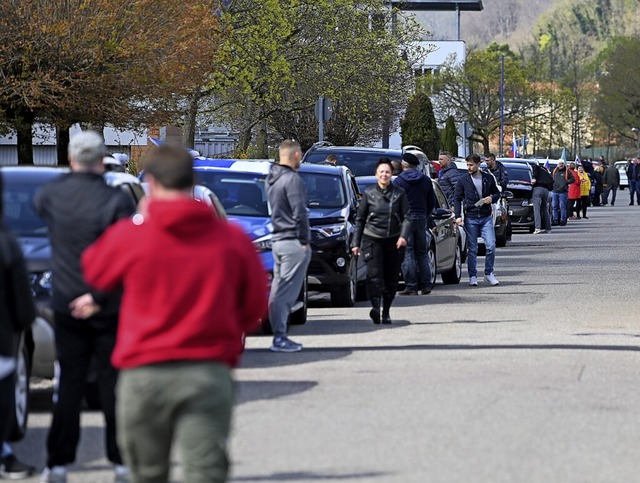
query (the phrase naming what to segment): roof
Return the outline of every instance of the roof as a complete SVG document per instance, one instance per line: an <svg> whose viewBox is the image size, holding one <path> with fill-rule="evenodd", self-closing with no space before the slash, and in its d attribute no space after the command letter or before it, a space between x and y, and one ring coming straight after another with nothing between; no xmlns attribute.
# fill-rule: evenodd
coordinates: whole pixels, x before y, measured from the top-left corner
<svg viewBox="0 0 640 483"><path fill-rule="evenodd" d="M483 11L483 5L482 0L402 0L400 1L392 0L388 2L392 8L397 8L401 10L426 11L453 11L457 10L464 11Z"/></svg>

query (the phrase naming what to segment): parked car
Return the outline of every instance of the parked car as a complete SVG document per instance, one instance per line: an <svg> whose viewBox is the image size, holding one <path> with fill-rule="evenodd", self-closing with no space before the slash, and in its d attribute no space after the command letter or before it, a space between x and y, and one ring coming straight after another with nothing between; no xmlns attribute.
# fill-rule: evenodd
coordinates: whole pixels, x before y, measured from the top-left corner
<svg viewBox="0 0 640 483"><path fill-rule="evenodd" d="M227 219L239 225L252 240L267 272L269 281L273 279L273 269L274 263L271 244L272 230L270 215L270 208L268 204L265 189L265 181L271 163L264 161L258 162L234 160L209 160L209 166L201 165L194 168L197 183L206 187L214 192L227 215ZM306 278L297 301L292 308L288 324L299 325L306 323L307 317L307 305L308 297ZM272 333L267 313L262 321L263 333Z"/></svg>
<svg viewBox="0 0 640 483"><path fill-rule="evenodd" d="M2 170L4 181L3 199L5 210L5 223L19 240L27 263L32 293L36 304L36 317L30 329L25 334L20 344L16 382L15 419L12 423L12 437L19 438L26 429L29 405L29 380L31 375L44 378L54 378L55 347L51 303L52 274L50 261L51 251L47 227L33 209L32 202L35 193L42 185L58 176L68 172L68 169L60 168L25 167L7 167ZM145 194L137 178L125 173L110 172L104 176L108 184L118 187L131 196L136 205Z"/></svg>
<svg viewBox="0 0 640 483"><path fill-rule="evenodd" d="M531 234L535 230L534 209L532 201L532 169L528 163L515 163L503 162L509 176L509 182L507 185L507 190L512 193L512 197L508 199L508 206L510 223L513 229L527 229Z"/></svg>
<svg viewBox="0 0 640 483"><path fill-rule="evenodd" d="M401 161L403 152L409 152L417 157L420 162L418 169L432 178L437 178L437 172L435 168L424 153L418 148L414 146L408 146L401 150L376 148L345 146L336 146L326 143L317 143L306 152L303 158L303 163L320 164L326 159L327 155L332 154L336 156L338 160L338 165L343 165L349 168L355 177L374 175L377 163L380 158L385 157L393 161Z"/></svg>
<svg viewBox="0 0 640 483"><path fill-rule="evenodd" d="M434 285L439 274L444 284L456 284L460 282L462 271L462 264L466 259L466 236L456 223L454 215L437 181L433 181L434 190L436 197L436 205L428 222L429 228L426 233L428 240L428 253L431 275L431 284ZM361 191L377 183L377 179L373 176L355 178Z"/></svg>
<svg viewBox="0 0 640 483"><path fill-rule="evenodd" d="M620 174L620 181L619 190L623 190L629 186L628 178L626 172L626 167L628 163L625 159L621 161L617 161L613 164L618 170Z"/></svg>
<svg viewBox="0 0 640 483"><path fill-rule="evenodd" d="M513 195L508 191L503 193L498 202L492 204L492 216L495 230L496 246L499 247L504 247L512 237L512 228L509 216L508 199ZM465 162L456 160L455 163L456 167L461 173L468 174L468 170ZM484 240L482 237L478 237L479 249L479 253L482 253L484 249Z"/></svg>

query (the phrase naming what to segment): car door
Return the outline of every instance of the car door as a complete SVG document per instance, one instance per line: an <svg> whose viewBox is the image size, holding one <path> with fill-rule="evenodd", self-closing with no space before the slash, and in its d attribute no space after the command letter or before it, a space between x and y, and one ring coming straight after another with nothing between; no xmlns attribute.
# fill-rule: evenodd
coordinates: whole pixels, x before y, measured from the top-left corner
<svg viewBox="0 0 640 483"><path fill-rule="evenodd" d="M431 217L432 232L436 243L436 248L437 266L439 272L450 268L453 263L455 258L456 242L456 228L453 212L447 219L435 219ZM444 194L438 184L434 182L433 184L436 197L436 209L440 208L451 210Z"/></svg>

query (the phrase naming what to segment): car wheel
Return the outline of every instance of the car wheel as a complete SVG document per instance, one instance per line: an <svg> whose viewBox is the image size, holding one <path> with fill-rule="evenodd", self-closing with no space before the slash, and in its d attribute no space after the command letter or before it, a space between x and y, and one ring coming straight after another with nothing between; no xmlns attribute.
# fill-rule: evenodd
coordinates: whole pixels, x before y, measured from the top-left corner
<svg viewBox="0 0 640 483"><path fill-rule="evenodd" d="M435 249L433 245L430 245L427 253L428 257L428 261L431 275L430 283L432 287L435 286L437 274L437 262Z"/></svg>
<svg viewBox="0 0 640 483"><path fill-rule="evenodd" d="M307 284L307 280L306 275L299 296L297 300L302 302L303 304L301 308L295 312L291 313L289 317L289 325L302 325L306 323L307 319L308 295Z"/></svg>
<svg viewBox="0 0 640 483"><path fill-rule="evenodd" d="M462 275L461 248L459 244L457 244L456 247L454 264L450 270L442 273L441 277L444 284L457 284L460 282Z"/></svg>
<svg viewBox="0 0 640 483"><path fill-rule="evenodd" d="M352 307L355 303L357 295L357 272L356 261L354 257L350 264L349 271L349 282L346 284L331 292L331 302L332 306L345 307Z"/></svg>
<svg viewBox="0 0 640 483"><path fill-rule="evenodd" d="M14 375L14 400L10 412L8 441L16 441L22 439L27 429L28 416L29 412L29 387L31 359L28 347L25 342L24 335L21 339L19 349L17 356L17 364L16 371Z"/></svg>

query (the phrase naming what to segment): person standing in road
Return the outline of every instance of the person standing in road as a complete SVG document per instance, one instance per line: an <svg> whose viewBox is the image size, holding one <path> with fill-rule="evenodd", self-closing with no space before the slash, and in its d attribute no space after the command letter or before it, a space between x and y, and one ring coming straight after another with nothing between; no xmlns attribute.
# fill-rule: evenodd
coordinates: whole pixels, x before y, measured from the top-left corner
<svg viewBox="0 0 640 483"><path fill-rule="evenodd" d="M119 442L135 483L168 482L171 463L171 451L174 435L179 445L185 481L220 483L227 481L229 462L227 448L234 392L230 368L236 366L244 346L244 335L256 329L267 308L267 282L263 267L252 243L241 229L216 217L207 206L192 199L191 195L194 179L191 156L181 148L166 145L152 148L144 160L145 178L151 188L147 206L142 212L113 226L83 253L82 264L86 280L98 290L111 291L120 286L124 287L117 342L112 358L114 365L121 370L117 390L117 414ZM71 304L77 317L89 315L97 308L77 302Z"/></svg>
<svg viewBox="0 0 640 483"><path fill-rule="evenodd" d="M637 204L640 205L640 158L634 158L629 161L626 167L626 172L628 180L628 184L630 197L630 201L629 206L634 205L634 196Z"/></svg>
<svg viewBox="0 0 640 483"><path fill-rule="evenodd" d="M115 386L118 373L109 361L115 343L121 295L92 291L83 279L80 263L82 251L96 240L111 224L134 213L135 208L130 197L120 190L107 186L103 177L102 160L107 150L102 139L96 132L86 131L73 137L69 143L68 152L71 173L61 175L42 187L34 198L35 209L48 227L52 250L53 292L56 355L60 370L59 385L53 408L53 417L47 440L48 457L41 482L66 483L67 465L74 463L80 434L80 421L81 403L90 366L94 364L97 371L100 401L106 424L106 448L108 460L115 465L116 481L128 481L128 470L124 465L116 441L115 406ZM68 305L79 296L88 303L96 303L102 311L87 320L80 320L72 314Z"/></svg>
<svg viewBox="0 0 640 483"><path fill-rule="evenodd" d="M612 196L611 201L611 206L615 206L616 195L620 184L620 173L615 165L608 165L605 170L603 178L603 185L604 189L602 195L602 204L606 206L609 202L609 194L611 193Z"/></svg>
<svg viewBox="0 0 640 483"><path fill-rule="evenodd" d="M568 187L568 219L573 221L580 219L580 208L581 198L580 187L581 181L576 169L576 164L573 162L569 164L568 173L573 177L574 181Z"/></svg>
<svg viewBox="0 0 640 483"><path fill-rule="evenodd" d="M552 200L552 207L553 213L552 222L552 226L564 226L567 222L567 210L568 188L569 185L575 182L575 179L571 173L569 173L565 165L565 161L561 159L558 163L552 174L553 179Z"/></svg>
<svg viewBox="0 0 640 483"><path fill-rule="evenodd" d="M290 312L303 286L311 256L310 239L310 230L307 209L307 198L305 186L297 171L300 166L302 155L299 143L292 140L284 140L279 147L279 163L272 165L266 180L266 191L272 212L271 219L273 227L272 242L272 251L274 259L274 268L273 279L269 301L269 317L273 333L272 352L296 352L302 350L302 345L294 342L287 337L287 324Z"/></svg>
<svg viewBox="0 0 640 483"><path fill-rule="evenodd" d="M486 157L486 163L489 170L491 174L493 174L499 187L501 188L501 192L503 193L507 190L507 186L509 181L509 177L508 172L505 166L500 162L496 160L495 154L489 153Z"/></svg>
<svg viewBox="0 0 640 483"><path fill-rule="evenodd" d="M534 207L534 221L535 229L534 234L539 234L546 233L551 231L551 225L548 200L550 191L553 187L553 179L551 175L545 167L536 164L533 167L533 177L532 182L533 186L532 195L532 200Z"/></svg>
<svg viewBox="0 0 640 483"><path fill-rule="evenodd" d="M27 478L34 472L34 468L19 461L13 453L11 447L5 441L9 436L9 426L15 410L13 406L15 402L15 381L20 341L25 330L30 327L35 317L35 309L28 280L26 265L20 245L3 223L3 193L2 178L0 173L0 479L9 479L13 480Z"/></svg>
<svg viewBox="0 0 640 483"><path fill-rule="evenodd" d="M431 179L418 170L419 160L416 156L410 153L403 153L402 158L403 172L392 182L405 191L409 202L409 218L411 222L411 229L402 263L402 273L407 288L400 295L417 295L419 289L422 295L430 294L432 287L432 276L429 263L427 240L428 220L435 206L435 195Z"/></svg>
<svg viewBox="0 0 640 483"><path fill-rule="evenodd" d="M587 210L590 203L591 183L590 177L585 171L583 166L579 165L577 169L577 173L579 180L580 193L581 197L576 212L577 218L580 219L580 209L582 210L582 219L589 219L587 216Z"/></svg>
<svg viewBox="0 0 640 483"><path fill-rule="evenodd" d="M409 202L405 191L391 182L393 169L391 161L387 158L381 158L378 162L375 173L377 184L368 188L363 194L356 217L355 230L351 246L353 254L362 257L367 266L367 293L371 304L370 317L375 324L391 324L390 309L396 293L400 271L406 245L411 232L411 222L408 217L409 213Z"/></svg>
<svg viewBox="0 0 640 483"><path fill-rule="evenodd" d="M453 207L455 191L458 180L462 175L462 174L457 168L450 153L445 151L439 153L439 161L441 165L441 169L439 173L439 184L450 206Z"/></svg>
<svg viewBox="0 0 640 483"><path fill-rule="evenodd" d="M467 234L468 251L467 258L469 281L469 286L477 286L477 265L478 237L482 236L484 240L486 249L484 274L484 280L492 286L500 285L494 273L495 252L496 244L495 231L492 214L492 203L497 203L500 197L500 193L493 175L480 170L481 160L478 154L473 154L466 157L468 174L462 176L457 184L454 199L454 208L457 225L463 226L462 214L464 209L464 227Z"/></svg>

